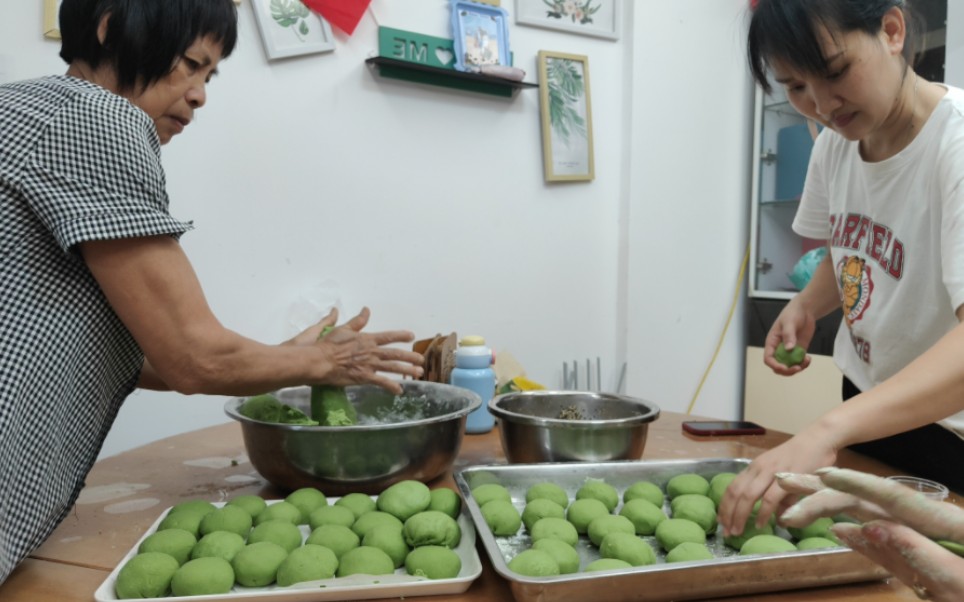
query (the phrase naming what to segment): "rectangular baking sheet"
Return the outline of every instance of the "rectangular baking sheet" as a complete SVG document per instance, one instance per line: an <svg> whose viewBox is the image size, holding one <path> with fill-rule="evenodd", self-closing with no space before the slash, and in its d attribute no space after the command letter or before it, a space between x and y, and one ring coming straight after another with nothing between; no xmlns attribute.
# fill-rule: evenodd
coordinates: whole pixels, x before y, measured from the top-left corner
<svg viewBox="0 0 964 602"><path fill-rule="evenodd" d="M402 567L391 575L356 575L298 584L287 587L271 586L260 588L248 588L237 585L229 592L221 595L177 596L145 599L160 602L179 600L198 602L233 601L242 600L246 602L326 602L455 594L464 592L482 572L481 561L475 545L476 534L473 522L468 518L464 508L457 521L461 528L462 538L455 550L462 562L461 572L455 578L433 580L408 575ZM156 530L169 509L164 511L95 592L95 601L100 602L116 601L115 584L118 572L128 560L136 554L141 541ZM308 525L302 525L303 536L307 537L309 530ZM331 504L341 498L330 496L327 501ZM266 500L269 505L281 500ZM214 506L224 506L222 502Z"/></svg>
<svg viewBox="0 0 964 602"><path fill-rule="evenodd" d="M629 569L534 578L518 574L508 569L508 562L518 553L530 547L531 541L523 528L513 537L493 537L471 493L472 488L485 483L499 483L509 490L513 503L521 513L525 506L525 494L528 487L536 483L549 481L561 486L573 501L578 489L590 479L600 479L615 487L620 494L633 483L643 480L652 481L665 490L665 483L676 474L695 473L708 478L722 472L739 472L749 464L747 459L711 458L705 459L626 462L525 464L478 466L459 471L455 477L480 538L495 570L509 581L516 602L641 601L690 600L877 580L887 577L887 571L846 547L743 557L723 544L721 531L706 541L715 556L713 560L673 563L665 563L665 554L653 537L644 537L657 553L657 564ZM598 550L582 535L577 547L583 567L599 557ZM669 514L668 502L663 509ZM778 528L778 534L789 535Z"/></svg>

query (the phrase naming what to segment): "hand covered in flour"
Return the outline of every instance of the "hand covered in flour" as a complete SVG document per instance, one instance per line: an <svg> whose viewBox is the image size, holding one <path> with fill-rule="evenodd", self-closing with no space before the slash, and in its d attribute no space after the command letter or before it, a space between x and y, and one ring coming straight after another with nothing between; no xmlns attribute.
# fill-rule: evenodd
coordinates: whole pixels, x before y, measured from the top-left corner
<svg viewBox="0 0 964 602"><path fill-rule="evenodd" d="M954 553L952 549L964 554L964 509L952 504L929 499L912 489L894 481L847 469L825 468L811 475L782 473L776 475L778 484L789 493L806 496L782 514L780 521L787 526L802 527L821 517L844 514L863 523L859 524L844 522L836 523L831 530L843 543L881 565L914 591L919 598L945 602L964 600L964 558Z"/></svg>

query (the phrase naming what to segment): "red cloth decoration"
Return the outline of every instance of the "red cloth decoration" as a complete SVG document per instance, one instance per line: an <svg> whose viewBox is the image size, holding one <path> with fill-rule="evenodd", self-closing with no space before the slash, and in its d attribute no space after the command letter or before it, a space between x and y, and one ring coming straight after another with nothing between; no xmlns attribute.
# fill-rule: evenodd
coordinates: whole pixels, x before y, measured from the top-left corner
<svg viewBox="0 0 964 602"><path fill-rule="evenodd" d="M332 25L351 35L372 0L301 0L305 5L328 21Z"/></svg>

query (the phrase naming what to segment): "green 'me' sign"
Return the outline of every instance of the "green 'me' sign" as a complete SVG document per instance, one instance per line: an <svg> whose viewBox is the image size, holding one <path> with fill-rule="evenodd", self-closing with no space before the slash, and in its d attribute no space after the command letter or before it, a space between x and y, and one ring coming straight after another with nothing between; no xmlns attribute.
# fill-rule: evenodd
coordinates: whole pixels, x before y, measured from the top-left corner
<svg viewBox="0 0 964 602"><path fill-rule="evenodd" d="M454 42L450 39L440 38L387 27L379 27L379 56L444 69L454 69Z"/></svg>

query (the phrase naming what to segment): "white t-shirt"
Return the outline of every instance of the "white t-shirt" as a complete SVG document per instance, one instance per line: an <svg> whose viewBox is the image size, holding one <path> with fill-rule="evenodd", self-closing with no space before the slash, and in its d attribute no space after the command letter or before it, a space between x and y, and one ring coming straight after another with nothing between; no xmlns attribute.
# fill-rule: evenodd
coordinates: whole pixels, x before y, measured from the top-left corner
<svg viewBox="0 0 964 602"><path fill-rule="evenodd" d="M826 128L815 141L800 206L792 227L801 236L829 241L844 317L835 341L834 360L843 373L861 390L868 390L901 370L958 324L954 311L964 300L964 154L964 91L950 87L915 139L897 155L873 164L861 159L858 144ZM964 438L964 411L939 422Z"/></svg>

